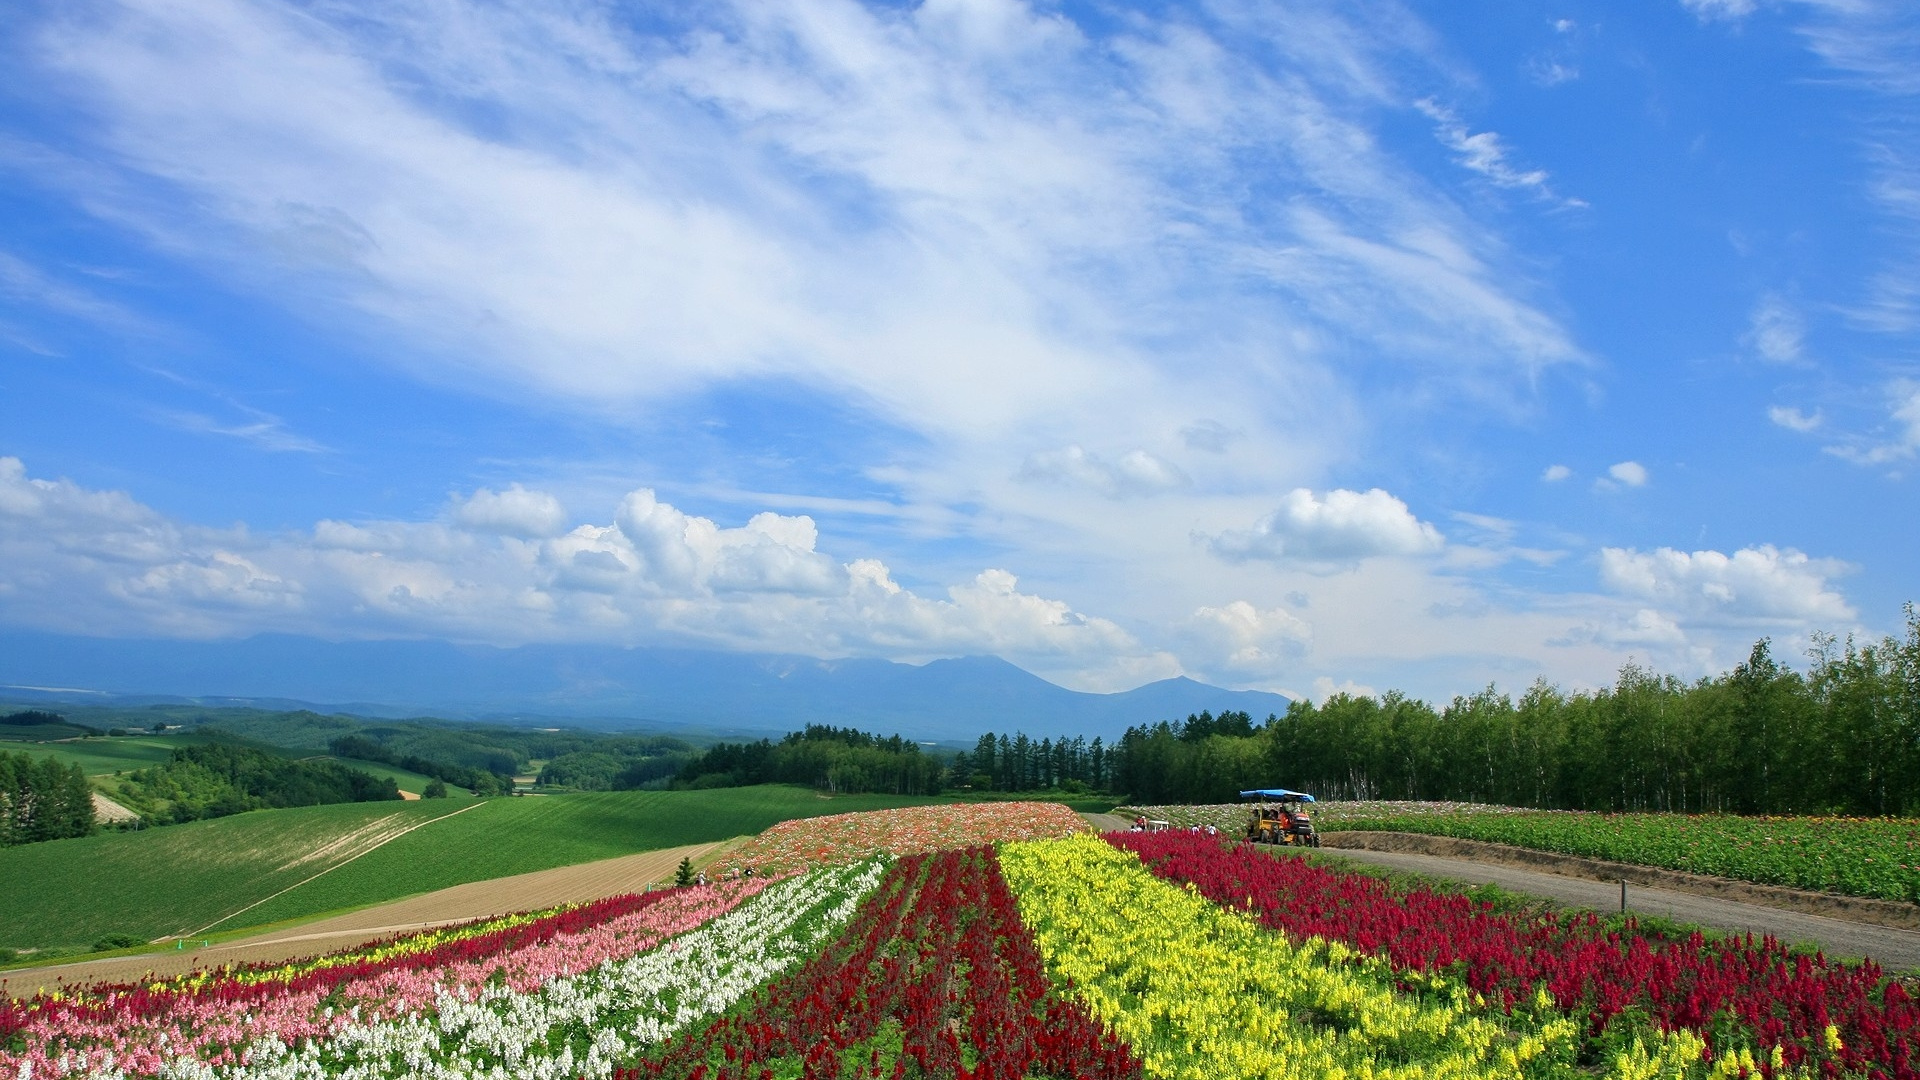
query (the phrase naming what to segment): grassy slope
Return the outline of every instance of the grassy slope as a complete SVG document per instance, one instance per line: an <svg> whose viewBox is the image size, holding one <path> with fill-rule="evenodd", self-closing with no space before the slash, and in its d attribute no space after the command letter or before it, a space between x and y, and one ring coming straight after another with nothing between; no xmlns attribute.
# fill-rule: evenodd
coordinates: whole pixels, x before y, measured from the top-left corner
<svg viewBox="0 0 1920 1080"><path fill-rule="evenodd" d="M131 770L166 761L174 749L206 741L198 736L161 736L101 737L69 741L29 743L0 743L0 751L23 752L37 756L51 756L67 763L78 763L88 775L110 774L118 770Z"/></svg>
<svg viewBox="0 0 1920 1080"><path fill-rule="evenodd" d="M214 821L0 849L0 947L56 947L90 942L112 932L151 937L194 930L321 870L325 862L286 867L301 854L394 813L404 821L423 821L472 804L467 799L350 804L248 813ZM218 927L223 931L371 904L457 884L682 844L755 833L783 819L949 800L885 796L820 797L808 789L774 786L706 791L592 793L490 800L464 814L420 829Z"/></svg>
<svg viewBox="0 0 1920 1080"><path fill-rule="evenodd" d="M350 768L380 777L391 777L402 791L419 794L433 778L388 764L335 756L320 756L301 759L309 761L333 761ZM448 785L449 795L455 798L470 796L472 792L454 785Z"/></svg>

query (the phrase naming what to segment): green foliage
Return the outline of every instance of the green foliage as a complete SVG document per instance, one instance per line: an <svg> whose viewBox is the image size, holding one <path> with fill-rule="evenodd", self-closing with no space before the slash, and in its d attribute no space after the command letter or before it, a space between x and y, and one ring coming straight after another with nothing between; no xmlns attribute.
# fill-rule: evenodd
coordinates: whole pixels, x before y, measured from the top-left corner
<svg viewBox="0 0 1920 1080"><path fill-rule="evenodd" d="M1392 691L1378 698L1337 694L1318 705L1302 700L1255 728L1243 713L1130 728L1114 746L991 734L953 763L954 779L988 775L995 790L1034 790L1075 780L1149 804L1231 802L1242 789L1281 785L1328 798L1465 801L1549 809L1920 816L1920 613L1908 604L1906 636L1864 644L1818 636L1806 675L1780 665L1763 639L1734 670L1689 684L1628 664L1611 688L1568 694L1539 681L1517 700L1490 688L1437 707Z"/></svg>
<svg viewBox="0 0 1920 1080"><path fill-rule="evenodd" d="M154 823L173 823L220 817L255 809L400 799L396 782L332 761L296 761L265 750L237 744L213 743L178 748L167 762L133 772L119 782L116 796Z"/></svg>
<svg viewBox="0 0 1920 1080"><path fill-rule="evenodd" d="M679 770L677 784L684 787L703 788L770 783L808 784L830 793L879 792L910 795L938 793L948 772L939 760L922 753L919 746L896 735L886 738L852 729L810 724L803 731L788 733L779 743L764 739L748 743L720 743L687 761Z"/></svg>
<svg viewBox="0 0 1920 1080"><path fill-rule="evenodd" d="M427 784L421 794L423 799L446 799L449 795L449 791L445 782L436 778Z"/></svg>
<svg viewBox="0 0 1920 1080"><path fill-rule="evenodd" d="M695 877L690 857L683 857L675 871L675 885L679 887L686 887L694 884Z"/></svg>
<svg viewBox="0 0 1920 1080"><path fill-rule="evenodd" d="M1521 847L1796 888L1899 901L1920 901L1920 821L1831 817L1638 814L1532 811L1508 813L1384 814L1340 822L1339 828L1414 832L1509 844Z"/></svg>
<svg viewBox="0 0 1920 1080"><path fill-rule="evenodd" d="M13 740L50 740L102 734L99 730L89 726L73 723L60 714L42 710L26 710L0 716L0 739Z"/></svg>
<svg viewBox="0 0 1920 1080"><path fill-rule="evenodd" d="M118 933L104 936L92 943L92 950L96 952L102 952L133 948L148 944L147 940L131 934Z"/></svg>
<svg viewBox="0 0 1920 1080"><path fill-rule="evenodd" d="M663 848L754 834L783 819L936 803L936 799L882 795L826 797L801 786L763 786L709 791L633 791L508 798L463 804L435 801L345 804L277 810L134 832L116 832L0 850L0 948L80 946L110 932L129 932L153 937L194 931L297 883L296 888L216 927L214 933L348 909L460 884ZM349 862L340 862L413 825L422 825Z"/></svg>
<svg viewBox="0 0 1920 1080"><path fill-rule="evenodd" d="M96 825L90 786L83 771L76 765L69 765L50 757L0 753L0 847L89 835Z"/></svg>

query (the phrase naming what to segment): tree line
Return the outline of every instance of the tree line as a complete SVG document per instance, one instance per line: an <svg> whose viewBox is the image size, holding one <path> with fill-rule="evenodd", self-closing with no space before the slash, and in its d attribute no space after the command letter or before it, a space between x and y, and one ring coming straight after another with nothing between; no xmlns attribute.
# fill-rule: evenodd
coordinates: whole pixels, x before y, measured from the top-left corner
<svg viewBox="0 0 1920 1080"><path fill-rule="evenodd" d="M238 744L213 743L177 748L168 761L127 773L118 782L115 798L137 811L148 824L169 824L231 815L249 810L353 802L397 800L401 797L395 781L332 761L293 760L271 751Z"/></svg>
<svg viewBox="0 0 1920 1080"><path fill-rule="evenodd" d="M32 842L89 835L96 825L90 785L80 765L65 765L51 757L38 758L28 754L0 753L0 847Z"/></svg>
<svg viewBox="0 0 1920 1080"><path fill-rule="evenodd" d="M1309 791L1323 798L1455 800L1555 809L1920 816L1920 614L1909 604L1904 637L1864 642L1818 634L1804 673L1781 664L1764 638L1730 671L1688 682L1629 663L1608 688L1569 693L1539 680L1516 699L1491 687L1438 706L1392 691L1378 698L1338 694L1319 704L1301 700L1257 725L1243 712L1131 727L1114 745L987 735L962 763L974 785L1017 791L1074 781L1142 803L1233 801L1239 790L1278 785Z"/></svg>
<svg viewBox="0 0 1920 1080"><path fill-rule="evenodd" d="M801 731L788 733L778 743L767 739L743 743L719 743L685 761L675 779L674 787L696 788L736 786L765 783L807 784L832 793L938 794L947 778L947 768L941 759L921 751L920 745L897 736L883 737L848 728L810 724Z"/></svg>

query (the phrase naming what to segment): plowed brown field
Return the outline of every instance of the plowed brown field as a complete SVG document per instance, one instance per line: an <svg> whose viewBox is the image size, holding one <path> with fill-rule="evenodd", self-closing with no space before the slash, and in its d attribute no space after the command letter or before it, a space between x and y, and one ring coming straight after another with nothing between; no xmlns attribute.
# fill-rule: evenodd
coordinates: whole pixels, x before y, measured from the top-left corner
<svg viewBox="0 0 1920 1080"><path fill-rule="evenodd" d="M336 951L400 933L522 910L536 909L643 890L649 885L669 880L683 857L700 863L724 845L709 843L660 850L457 886L337 916L206 947L20 970L0 975L0 993L17 997L66 984L132 981L146 974L169 975L226 964L275 961Z"/></svg>

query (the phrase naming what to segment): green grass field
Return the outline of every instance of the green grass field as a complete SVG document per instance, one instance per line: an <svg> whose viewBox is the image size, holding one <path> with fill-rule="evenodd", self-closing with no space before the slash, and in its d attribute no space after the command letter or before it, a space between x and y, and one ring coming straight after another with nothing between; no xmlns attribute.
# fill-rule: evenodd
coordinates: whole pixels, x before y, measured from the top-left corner
<svg viewBox="0 0 1920 1080"><path fill-rule="evenodd" d="M187 735L96 737L69 741L24 743L16 742L0 743L0 750L53 757L70 764L77 763L91 776L141 768L167 760L174 749L207 741L203 738Z"/></svg>
<svg viewBox="0 0 1920 1080"><path fill-rule="evenodd" d="M783 819L947 801L951 799L870 795L825 798L804 787L767 786L703 791L587 793L474 801L465 799L350 804L252 812L206 822L0 848L0 948L69 949L117 932L151 938L198 929L322 870L344 853L296 861L354 832L422 822L470 805L469 812L418 829L215 928L217 933L373 904L458 884L660 848L756 833Z"/></svg>
<svg viewBox="0 0 1920 1080"><path fill-rule="evenodd" d="M420 794L433 778L391 765L382 763L335 756L322 756L301 759L312 761L333 761L348 767L380 777L391 777L402 791ZM471 792L464 788L448 785L449 796L456 799L471 796Z"/></svg>

